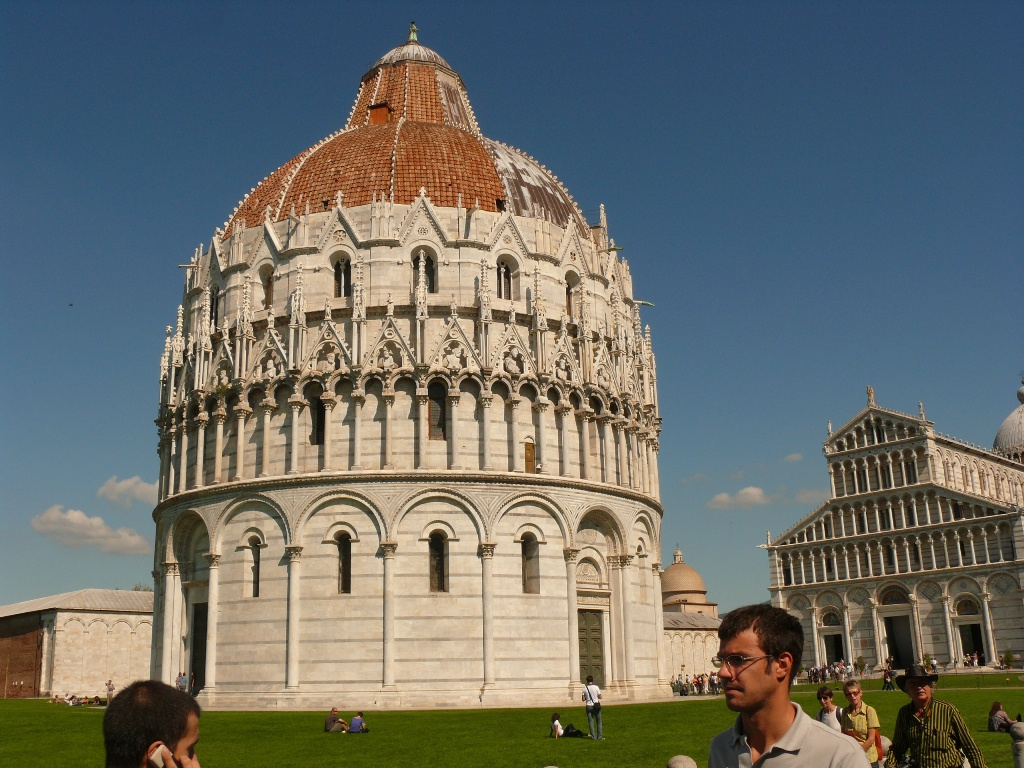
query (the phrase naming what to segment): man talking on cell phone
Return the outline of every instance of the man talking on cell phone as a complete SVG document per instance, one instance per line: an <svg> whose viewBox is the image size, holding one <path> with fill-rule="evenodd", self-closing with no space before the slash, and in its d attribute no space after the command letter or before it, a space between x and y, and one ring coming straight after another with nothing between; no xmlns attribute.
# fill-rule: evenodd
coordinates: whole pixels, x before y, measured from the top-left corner
<svg viewBox="0 0 1024 768"><path fill-rule="evenodd" d="M200 707L192 696L164 683L153 680L143 680L131 684L111 700L103 719L103 730L107 768L201 768L194 749L199 739Z"/></svg>

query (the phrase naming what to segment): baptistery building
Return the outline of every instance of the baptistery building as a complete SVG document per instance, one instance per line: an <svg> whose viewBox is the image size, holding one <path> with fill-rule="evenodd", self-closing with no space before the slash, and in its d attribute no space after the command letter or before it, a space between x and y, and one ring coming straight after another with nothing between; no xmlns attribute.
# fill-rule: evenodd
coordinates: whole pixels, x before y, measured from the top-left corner
<svg viewBox="0 0 1024 768"><path fill-rule="evenodd" d="M975 654L980 664L996 665L1009 654L1018 666L1024 653L1024 559L1024 385L1016 393L1021 405L1006 418L989 450L937 432L920 405L917 416L879 407L869 386L867 407L836 431L830 425L824 447L830 481L831 498L778 537L768 540L771 601L802 618L809 643L805 656L807 665L862 658L868 668L878 668L889 658L898 669L929 657L950 671Z"/></svg>
<svg viewBox="0 0 1024 768"><path fill-rule="evenodd" d="M206 706L318 707L343 700L349 707L460 706L577 700L581 677L592 673L610 698L641 699L667 692L661 596L657 372L649 327L643 327L629 266L610 238L604 208L591 224L554 173L528 154L482 135L460 76L438 53L419 44L414 26L406 43L384 54L355 85L354 105L343 127L271 172L249 192L187 265L183 301L167 334L160 371L159 436L160 475L156 525L153 675L168 682L182 671L194 674Z"/></svg>

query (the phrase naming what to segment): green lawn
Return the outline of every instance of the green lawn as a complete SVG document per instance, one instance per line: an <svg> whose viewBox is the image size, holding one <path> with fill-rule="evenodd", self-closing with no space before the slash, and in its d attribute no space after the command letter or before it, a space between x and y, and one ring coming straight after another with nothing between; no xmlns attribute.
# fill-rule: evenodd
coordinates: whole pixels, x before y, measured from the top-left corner
<svg viewBox="0 0 1024 768"><path fill-rule="evenodd" d="M714 734L732 724L734 715L718 700L678 700L665 703L605 706L604 711L605 741L547 739L550 710L475 710L366 713L373 732L365 737L322 733L323 713L261 712L210 712L203 714L198 754L204 768L294 766L302 768L378 766L382 764L452 766L594 768L632 766L663 767L671 756L686 753L705 766L708 744ZM24 767L64 765L103 766L101 726L103 709L74 708L37 701L0 700L0 765ZM940 691L939 695L957 705L964 714L992 768L1011 768L1010 737L986 732L987 712L996 696L1013 716L1024 709L1024 688L997 690L975 688ZM885 734L890 736L897 709L907 701L904 693L872 692L865 699L878 710ZM581 707L561 709L562 721L586 730L586 717ZM818 709L812 693L797 693L794 698L812 715Z"/></svg>

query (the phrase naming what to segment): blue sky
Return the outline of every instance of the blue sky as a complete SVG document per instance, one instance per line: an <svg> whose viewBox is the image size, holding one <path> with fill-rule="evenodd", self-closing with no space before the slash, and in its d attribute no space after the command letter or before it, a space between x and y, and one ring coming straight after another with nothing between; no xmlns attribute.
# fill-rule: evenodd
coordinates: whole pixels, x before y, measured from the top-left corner
<svg viewBox="0 0 1024 768"><path fill-rule="evenodd" d="M820 451L827 420L842 424L862 407L870 383L881 405L915 414L920 399L938 430L987 446L1011 409L1024 360L1021 289L1024 268L1024 5L1017 3L741 3L591 4L45 3L8 4L0 38L0 201L3 210L0 377L0 604L90 586L127 588L150 580L158 359L181 293L181 263L222 224L243 194L273 169L345 123L362 74L417 21L423 43L440 52L463 77L484 134L523 149L554 170L591 217L605 203L613 236L628 260L653 333L664 422L661 457L664 562L677 542L723 608L767 598L767 559L756 545L813 509L829 484Z"/></svg>

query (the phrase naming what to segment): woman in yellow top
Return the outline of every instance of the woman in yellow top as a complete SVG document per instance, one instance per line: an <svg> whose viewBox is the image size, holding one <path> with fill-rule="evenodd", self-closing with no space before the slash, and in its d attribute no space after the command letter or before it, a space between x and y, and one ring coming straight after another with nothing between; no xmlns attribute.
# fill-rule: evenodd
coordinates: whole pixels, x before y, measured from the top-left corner
<svg viewBox="0 0 1024 768"><path fill-rule="evenodd" d="M848 680L843 687L843 691L850 705L844 712L842 720L842 732L855 739L864 750L868 760L873 766L882 758L876 746L880 725L875 709L863 702L863 693L860 683L855 680Z"/></svg>

